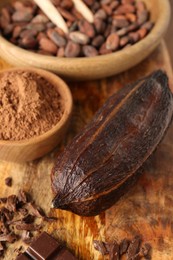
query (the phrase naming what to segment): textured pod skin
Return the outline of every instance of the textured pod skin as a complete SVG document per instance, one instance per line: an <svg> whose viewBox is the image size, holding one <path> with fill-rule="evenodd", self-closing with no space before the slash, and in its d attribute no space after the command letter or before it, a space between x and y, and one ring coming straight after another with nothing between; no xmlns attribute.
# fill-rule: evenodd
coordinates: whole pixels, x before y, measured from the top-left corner
<svg viewBox="0 0 173 260"><path fill-rule="evenodd" d="M88 216L96 215L113 205L134 183L140 173L139 169L156 148L162 139L171 121L173 113L173 97L168 85L168 79L165 73L161 71L157 71L149 76L131 85L127 85L120 91L109 98L90 123L67 147L59 157L52 171L52 187L53 191L56 195L53 201L53 207L71 211L77 214Z"/></svg>

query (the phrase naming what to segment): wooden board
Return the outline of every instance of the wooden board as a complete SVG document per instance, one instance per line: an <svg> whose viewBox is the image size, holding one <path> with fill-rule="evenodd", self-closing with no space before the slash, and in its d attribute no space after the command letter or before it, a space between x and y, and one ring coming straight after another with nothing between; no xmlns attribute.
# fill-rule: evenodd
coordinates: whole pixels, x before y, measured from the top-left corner
<svg viewBox="0 0 173 260"><path fill-rule="evenodd" d="M106 99L106 98L126 84L146 75L156 69L161 68L165 69L169 75L171 83L173 79L169 58L165 46L163 42L160 46L151 56L138 66L120 75L99 81L74 83L69 84L73 94L75 104L72 121L67 135L62 144L55 151L41 159L28 164L20 164L0 162L0 196L5 196L17 193L20 187L30 192L35 200L46 212L59 218L57 222L47 224L44 229L61 240L66 241L68 246L80 259L87 260L105 259L98 252L94 250L92 243L93 239L100 239L105 241L120 240L126 237L132 238L136 234L142 234L144 241L148 242L153 246L152 259L161 260L165 259L169 260L173 259L173 222L172 218L173 214L173 168L172 164L173 158L173 137L172 133L173 127L170 128L165 138L155 154L148 162L143 175L135 186L114 206L99 216L87 218L77 216L71 213L59 210L50 210L50 205L52 197L52 193L50 187L50 172L56 157L63 149L63 148L80 129L91 119L93 115ZM9 246L4 259L8 260L15 259L16 254L14 248L19 247L21 243L20 241ZM4 179L11 175L13 179L13 185L11 188L4 186ZM7 68L11 66L0 59L0 69Z"/></svg>

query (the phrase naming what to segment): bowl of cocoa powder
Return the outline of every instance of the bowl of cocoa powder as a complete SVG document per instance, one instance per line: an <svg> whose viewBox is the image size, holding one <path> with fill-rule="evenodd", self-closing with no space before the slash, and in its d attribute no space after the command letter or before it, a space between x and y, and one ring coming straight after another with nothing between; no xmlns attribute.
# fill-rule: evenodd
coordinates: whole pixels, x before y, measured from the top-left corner
<svg viewBox="0 0 173 260"><path fill-rule="evenodd" d="M72 98L71 93L66 83L57 76L52 73L40 69L26 68L16 68L0 71L0 160L20 162L30 161L41 157L54 149L61 140L65 133L68 126L72 110Z"/></svg>
<svg viewBox="0 0 173 260"><path fill-rule="evenodd" d="M41 10L36 5L32 0L24 1L20 0L1 0L0 7L0 26L1 30L0 43L0 55L9 62L14 65L25 66L33 66L55 72L64 77L76 80L82 80L97 79L111 76L126 70L136 65L148 56L159 44L168 26L170 18L170 9L169 0L83 0L93 13L94 17L94 22L90 23L76 10L72 0L51 0L63 17L68 27L69 32L65 34L59 27L55 26Z"/></svg>

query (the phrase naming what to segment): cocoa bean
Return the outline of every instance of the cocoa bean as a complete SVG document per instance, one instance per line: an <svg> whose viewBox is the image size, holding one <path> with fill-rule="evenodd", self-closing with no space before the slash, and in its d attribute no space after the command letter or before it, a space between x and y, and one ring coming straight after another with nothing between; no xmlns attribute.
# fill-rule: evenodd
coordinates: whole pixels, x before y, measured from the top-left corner
<svg viewBox="0 0 173 260"><path fill-rule="evenodd" d="M113 12L115 9L116 9L119 4L119 2L115 0L116 1L111 2L110 7Z"/></svg>
<svg viewBox="0 0 173 260"><path fill-rule="evenodd" d="M47 38L41 38L39 42L40 48L41 49L45 51L49 52L53 54L56 54L58 49L55 43L54 43L50 40Z"/></svg>
<svg viewBox="0 0 173 260"><path fill-rule="evenodd" d="M95 47L99 47L103 44L104 40L104 37L101 35L99 35L95 37L92 41L92 45Z"/></svg>
<svg viewBox="0 0 173 260"><path fill-rule="evenodd" d="M121 14L134 13L136 10L134 5L130 4L124 4L122 5L121 5L116 9L115 14Z"/></svg>
<svg viewBox="0 0 173 260"><path fill-rule="evenodd" d="M121 38L120 41L120 47L123 47L128 44L129 40L129 37L127 36L125 36Z"/></svg>
<svg viewBox="0 0 173 260"><path fill-rule="evenodd" d="M85 20L83 20L79 21L79 24L78 24L80 32L81 32L87 35L88 37L93 38L95 35L95 31L93 25L89 23L89 22Z"/></svg>
<svg viewBox="0 0 173 260"><path fill-rule="evenodd" d="M64 47L60 47L58 50L57 55L59 57L64 57L65 55L65 48Z"/></svg>
<svg viewBox="0 0 173 260"><path fill-rule="evenodd" d="M129 38L131 43L136 43L138 40L139 42L140 36L138 32L132 32L128 34Z"/></svg>
<svg viewBox="0 0 173 260"><path fill-rule="evenodd" d="M32 36L25 36L25 37L20 39L19 42L19 46L20 46L27 49L34 49L37 45L37 40Z"/></svg>
<svg viewBox="0 0 173 260"><path fill-rule="evenodd" d="M77 31L69 33L69 38L74 42L79 44L86 45L89 41L89 37L86 35L80 32Z"/></svg>
<svg viewBox="0 0 173 260"><path fill-rule="evenodd" d="M95 29L98 34L99 32L99 34L104 32L106 27L106 23L102 20L98 18L97 17L94 21Z"/></svg>
<svg viewBox="0 0 173 260"><path fill-rule="evenodd" d="M73 7L73 2L70 0L62 0L64 1L60 2L60 5L61 7L66 9L69 10Z"/></svg>
<svg viewBox="0 0 173 260"><path fill-rule="evenodd" d="M8 9L4 7L4 8L1 9L1 14L3 17L3 19L5 19L7 23L11 23L11 18L10 13Z"/></svg>
<svg viewBox="0 0 173 260"><path fill-rule="evenodd" d="M45 23L49 22L49 21L48 17L43 14L39 14L37 15L33 18L31 22L34 23Z"/></svg>
<svg viewBox="0 0 173 260"><path fill-rule="evenodd" d="M128 13L124 16L126 16L127 20L131 22L132 23L136 22L137 18L138 17L134 14L132 13Z"/></svg>
<svg viewBox="0 0 173 260"><path fill-rule="evenodd" d="M95 13L94 18L96 18L104 20L107 18L107 15L105 11L106 10L100 9Z"/></svg>
<svg viewBox="0 0 173 260"><path fill-rule="evenodd" d="M118 37L117 33L113 33L110 35L109 36L106 41L106 49L114 51L118 49L119 45L119 40L120 42L119 35Z"/></svg>
<svg viewBox="0 0 173 260"><path fill-rule="evenodd" d="M66 46L65 51L65 56L68 57L76 57L80 55L81 49L80 45L71 41L69 41Z"/></svg>
<svg viewBox="0 0 173 260"><path fill-rule="evenodd" d="M33 36L35 36L39 33L35 30L24 30L20 33L20 37L23 38Z"/></svg>
<svg viewBox="0 0 173 260"><path fill-rule="evenodd" d="M136 5L137 12L142 12L146 10L146 7L144 2L142 1L138 1L137 0Z"/></svg>
<svg viewBox="0 0 173 260"><path fill-rule="evenodd" d="M146 28L142 28L138 30L138 33L140 37L140 39L143 39L147 34L147 29Z"/></svg>
<svg viewBox="0 0 173 260"><path fill-rule="evenodd" d="M129 28L125 27L127 28L123 28L117 31L117 35L119 36L123 36L127 34L129 32Z"/></svg>
<svg viewBox="0 0 173 260"><path fill-rule="evenodd" d="M27 25L26 28L27 29L32 30L36 30L38 32L42 32L46 30L47 28L45 24L41 23L31 23Z"/></svg>
<svg viewBox="0 0 173 260"><path fill-rule="evenodd" d="M18 38L22 30L22 27L18 25L14 27L12 36L14 39Z"/></svg>
<svg viewBox="0 0 173 260"><path fill-rule="evenodd" d="M145 28L148 30L146 31L150 31L153 27L154 25L155 24L149 21L145 23L141 26L141 28Z"/></svg>
<svg viewBox="0 0 173 260"><path fill-rule="evenodd" d="M130 24L129 23L127 19L118 19L114 18L113 23L114 26L118 28L121 28L126 27Z"/></svg>
<svg viewBox="0 0 173 260"><path fill-rule="evenodd" d="M66 45L67 42L65 38L58 34L58 32L57 32L53 29L49 29L47 32L48 37L52 40L51 41L55 43L58 47L62 47Z"/></svg>
<svg viewBox="0 0 173 260"><path fill-rule="evenodd" d="M100 48L99 50L99 54L104 55L104 54L108 54L112 53L112 50L109 49L109 51L106 47L106 43L103 43Z"/></svg>
<svg viewBox="0 0 173 260"><path fill-rule="evenodd" d="M39 41L43 38L47 38L46 34L42 32L39 32L37 36L37 40Z"/></svg>
<svg viewBox="0 0 173 260"><path fill-rule="evenodd" d="M58 9L62 16L66 19L73 22L75 21L75 19L74 15L73 15L68 11L63 8L59 7L58 8Z"/></svg>
<svg viewBox="0 0 173 260"><path fill-rule="evenodd" d="M30 12L16 11L12 16L13 23L14 22L27 22L32 21L30 20L34 17L33 16Z"/></svg>
<svg viewBox="0 0 173 260"><path fill-rule="evenodd" d="M109 16L112 14L112 9L107 5L102 5L102 7L106 14Z"/></svg>
<svg viewBox="0 0 173 260"><path fill-rule="evenodd" d="M54 28L57 33L61 36L65 38L66 36L66 35L63 30L57 27Z"/></svg>
<svg viewBox="0 0 173 260"><path fill-rule="evenodd" d="M85 47L84 45L82 49L84 54L86 57L93 57L98 55L98 51L97 51L95 47L94 49L94 47L90 45L86 45Z"/></svg>
<svg viewBox="0 0 173 260"><path fill-rule="evenodd" d="M137 16L137 22L139 26L140 26L145 23L148 19L148 11L144 11L146 10L143 11L139 13L138 11Z"/></svg>

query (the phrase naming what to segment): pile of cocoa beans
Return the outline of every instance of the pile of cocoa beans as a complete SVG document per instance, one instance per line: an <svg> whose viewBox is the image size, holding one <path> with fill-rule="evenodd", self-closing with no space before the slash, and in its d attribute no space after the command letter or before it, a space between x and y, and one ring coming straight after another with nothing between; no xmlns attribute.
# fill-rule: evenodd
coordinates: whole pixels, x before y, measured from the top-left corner
<svg viewBox="0 0 173 260"><path fill-rule="evenodd" d="M23 1L25 2L16 1L6 5L0 10L0 26L1 34L12 43L22 48L41 54L62 57L90 57L112 53L128 47L143 39L150 31L154 24L151 22L149 13L143 1L127 0L102 0L98 1L92 0L83 0L94 14L94 23L92 24L85 20L83 16L75 9L72 0L52 0L53 3L59 11L65 20L69 29L68 36L59 28L54 25L36 5L33 1Z"/></svg>

